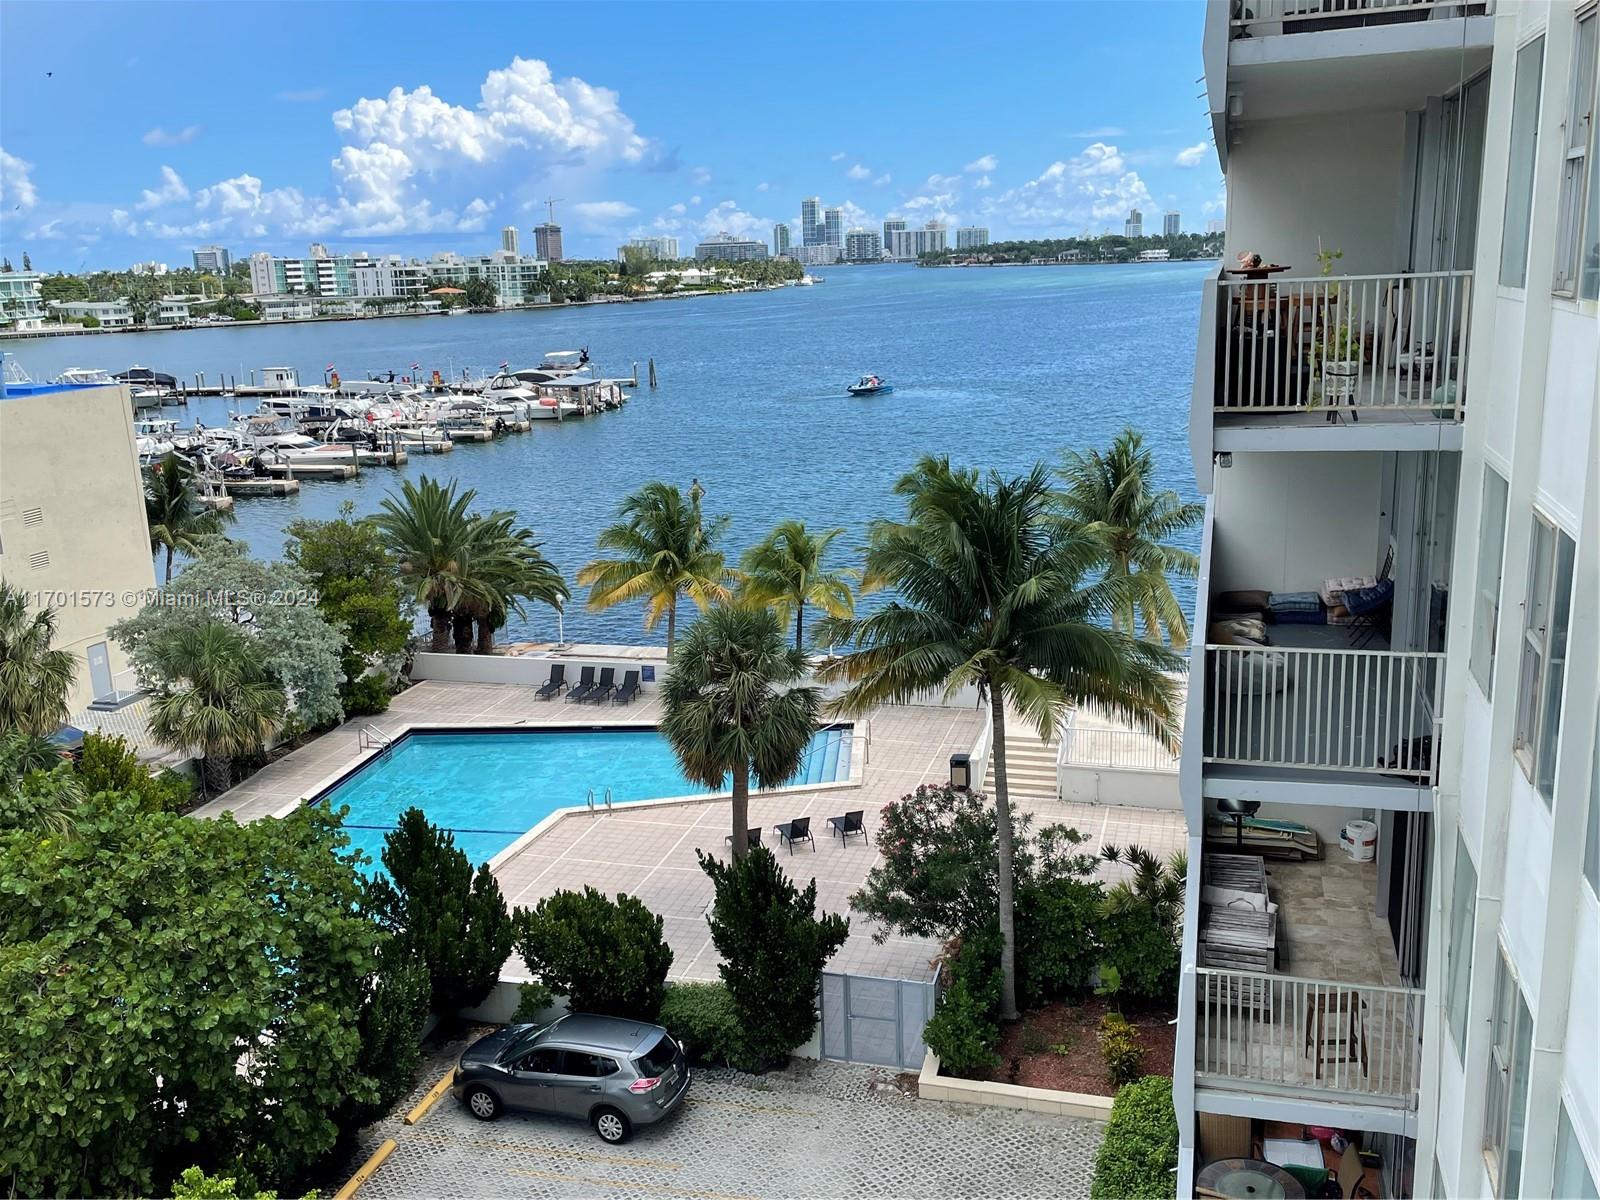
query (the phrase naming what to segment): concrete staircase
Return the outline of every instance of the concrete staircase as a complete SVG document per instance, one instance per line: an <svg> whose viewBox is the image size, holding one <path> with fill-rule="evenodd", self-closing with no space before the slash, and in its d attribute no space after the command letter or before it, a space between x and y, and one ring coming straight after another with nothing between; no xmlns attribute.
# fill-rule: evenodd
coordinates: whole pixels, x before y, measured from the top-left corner
<svg viewBox="0 0 1600 1200"><path fill-rule="evenodd" d="M1031 726L1008 713L1006 736L1006 758L1009 792L1012 801L1025 798L1054 800L1058 798L1057 760L1058 741L1044 742ZM995 786L994 759L991 755L983 786L984 791L992 796Z"/></svg>

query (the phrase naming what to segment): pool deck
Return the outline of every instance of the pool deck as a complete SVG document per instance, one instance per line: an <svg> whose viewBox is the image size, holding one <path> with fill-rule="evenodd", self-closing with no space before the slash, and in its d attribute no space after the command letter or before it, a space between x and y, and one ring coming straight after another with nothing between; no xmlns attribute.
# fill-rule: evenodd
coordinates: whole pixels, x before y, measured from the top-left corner
<svg viewBox="0 0 1600 1200"><path fill-rule="evenodd" d="M556 891L591 885L607 893L631 892L661 917L674 954L673 979L716 979L718 961L705 918L713 892L694 852L726 854L730 815L725 798L620 807L613 811L569 813L549 822L532 838L519 839L491 864L509 906L531 906ZM817 845L777 852L799 885L815 878L820 909L849 915L848 896L860 887L879 855L857 837L848 847L828 835L827 817L864 808L868 833L875 841L881 807L923 784L946 780L950 754L971 751L987 719L979 709L891 706L873 712L860 782L752 795L751 824L761 826L770 845L774 823L810 815ZM624 708L535 701L531 689L514 685L423 682L397 696L388 713L347 723L286 756L196 812L206 818L230 812L243 821L281 813L324 787L364 757L359 731L367 725L391 736L411 726L532 726L566 728L657 724L661 708L653 692ZM1037 823L1064 822L1090 836L1084 848L1094 853L1104 841L1137 841L1162 855L1185 844L1181 812L1038 801L1030 803ZM926 979L939 946L928 939L891 937L878 944L869 921L853 915L850 938L830 963L829 970L893 978ZM524 977L523 964L513 955L503 977Z"/></svg>

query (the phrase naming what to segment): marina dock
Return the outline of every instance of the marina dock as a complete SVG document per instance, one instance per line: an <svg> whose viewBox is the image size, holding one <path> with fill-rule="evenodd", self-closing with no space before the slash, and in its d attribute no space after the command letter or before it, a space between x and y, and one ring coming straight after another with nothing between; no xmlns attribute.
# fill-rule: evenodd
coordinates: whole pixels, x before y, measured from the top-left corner
<svg viewBox="0 0 1600 1200"><path fill-rule="evenodd" d="M220 481L218 486L224 489L230 497L237 496L251 497L262 496L272 496L279 497L295 495L300 492L300 481L295 479L261 478L245 478Z"/></svg>

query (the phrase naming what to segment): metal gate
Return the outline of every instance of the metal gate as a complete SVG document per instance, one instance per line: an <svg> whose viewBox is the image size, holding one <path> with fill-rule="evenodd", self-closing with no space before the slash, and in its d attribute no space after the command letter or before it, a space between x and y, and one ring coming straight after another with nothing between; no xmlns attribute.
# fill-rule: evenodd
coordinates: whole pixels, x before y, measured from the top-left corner
<svg viewBox="0 0 1600 1200"><path fill-rule="evenodd" d="M922 1031L934 1012L936 973L925 981L870 977L824 971L820 980L821 1054L824 1059L879 1065L912 1070L920 1069L925 1055Z"/></svg>

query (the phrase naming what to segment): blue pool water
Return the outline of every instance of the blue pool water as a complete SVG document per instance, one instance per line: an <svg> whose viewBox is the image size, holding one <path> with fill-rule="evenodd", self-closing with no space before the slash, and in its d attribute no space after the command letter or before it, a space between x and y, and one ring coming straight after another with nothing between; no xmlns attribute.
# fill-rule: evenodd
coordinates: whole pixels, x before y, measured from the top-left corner
<svg viewBox="0 0 1600 1200"><path fill-rule="evenodd" d="M386 835L406 808L419 807L433 823L453 832L458 847L475 863L486 862L558 808L584 805L592 788L598 804L609 787L614 802L664 798L702 793L706 789L685 779L666 739L654 730L616 730L412 733L319 798L333 808L348 807L344 825L355 847L367 855L376 870ZM852 729L841 725L816 732L793 784L823 783L849 777Z"/></svg>

